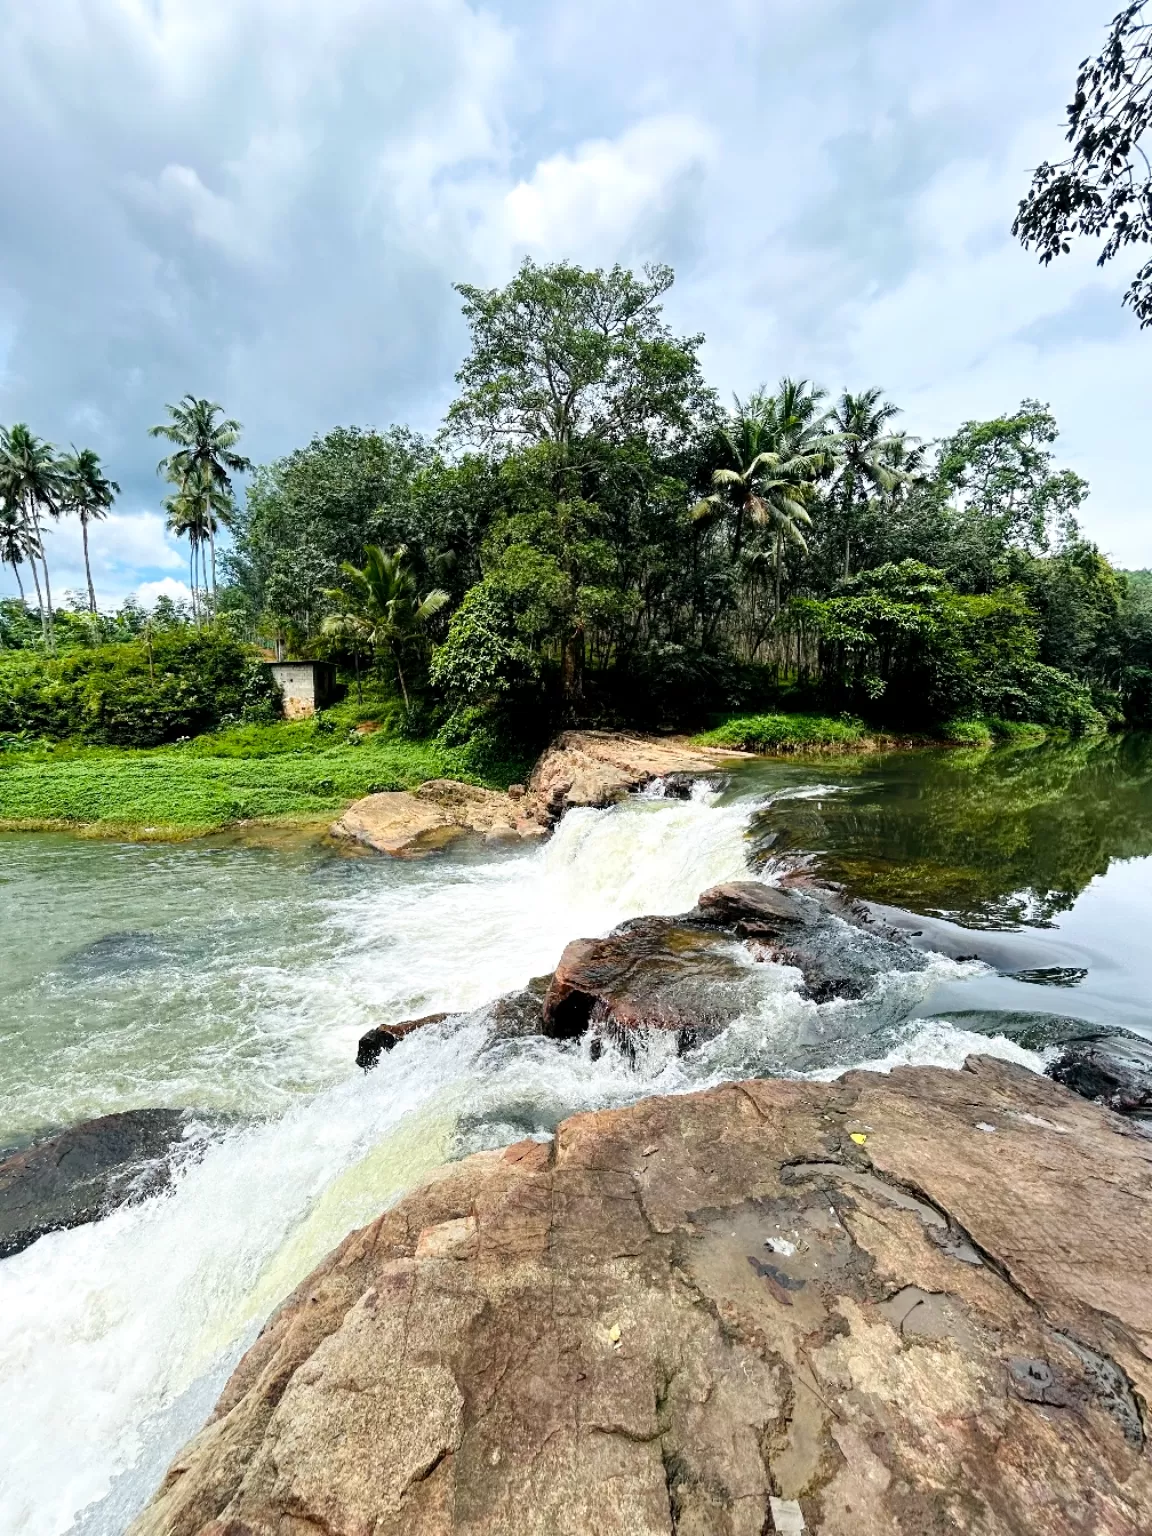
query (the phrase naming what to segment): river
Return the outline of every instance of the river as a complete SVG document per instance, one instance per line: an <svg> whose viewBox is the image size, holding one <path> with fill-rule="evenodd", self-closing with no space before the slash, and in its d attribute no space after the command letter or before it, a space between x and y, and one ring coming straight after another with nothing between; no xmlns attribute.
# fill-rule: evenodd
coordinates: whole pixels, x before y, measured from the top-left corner
<svg viewBox="0 0 1152 1536"><path fill-rule="evenodd" d="M445 1158L529 1134L546 1135L566 1113L771 1071L831 1076L855 1064L960 1063L971 1049L989 1049L1039 1069L1044 1057L1010 1037L1023 1014L1065 1014L1149 1033L1152 988L1152 737L1133 736L1068 746L750 764L687 802L646 794L605 812L574 811L545 846L501 852L472 847L413 862L347 857L301 837L136 846L41 834L0 836L0 1148L95 1114L150 1105L192 1107L205 1119L170 1190L82 1228L51 1234L0 1264L0 1532L32 1536L116 1536L147 1497L174 1451L202 1423L223 1381L272 1308L335 1243ZM794 972L758 966L756 1003L716 1040L681 1059L658 1045L631 1063L578 1042L490 1041L484 1005L554 966L567 939L604 932L630 915L686 911L705 886L758 869L765 877L801 858L922 932L940 951L926 969L886 975L863 1002L816 1005L797 996ZM370 1026L439 1010L455 1017L408 1039L368 1075L353 1067L356 1039Z"/></svg>

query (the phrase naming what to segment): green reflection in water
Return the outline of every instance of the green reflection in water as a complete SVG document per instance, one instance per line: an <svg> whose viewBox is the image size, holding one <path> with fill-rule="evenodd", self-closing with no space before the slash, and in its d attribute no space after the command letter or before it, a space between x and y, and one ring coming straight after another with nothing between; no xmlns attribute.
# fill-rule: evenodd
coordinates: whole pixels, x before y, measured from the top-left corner
<svg viewBox="0 0 1152 1536"><path fill-rule="evenodd" d="M905 752L829 765L809 774L830 787L828 793L805 798L777 798L757 816L750 835L759 860L809 851L818 870L865 898L981 928L1048 926L1114 861L1152 855L1152 734L1141 733L1020 749Z"/></svg>

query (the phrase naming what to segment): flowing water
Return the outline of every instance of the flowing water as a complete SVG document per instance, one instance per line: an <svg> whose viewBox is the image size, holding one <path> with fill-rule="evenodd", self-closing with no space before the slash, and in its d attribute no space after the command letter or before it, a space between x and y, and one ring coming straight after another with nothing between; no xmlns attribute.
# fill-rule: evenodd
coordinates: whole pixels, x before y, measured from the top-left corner
<svg viewBox="0 0 1152 1536"><path fill-rule="evenodd" d="M121 845L42 835L0 837L0 1148L101 1112L152 1105L188 1106L205 1114L204 1155L183 1163L168 1191L83 1228L51 1234L0 1264L0 1532L36 1536L118 1534L148 1495L174 1451L203 1421L222 1382L271 1309L348 1230L366 1221L444 1158L550 1129L570 1112L774 1070L828 1077L852 1065L928 1061L957 1066L971 1049L990 1049L1039 1069L1043 1058L1008 1038L1012 1018L1035 1009L1121 1023L1148 1033L1148 952L1138 941L1152 914L1152 748L1146 738L1023 753L921 753L810 764L752 764L688 802L645 795L605 812L572 812L546 846L498 853L472 847L416 863L343 857L314 843ZM864 1000L816 1006L798 996L796 972L760 964L746 1013L713 1042L681 1059L657 1044L630 1064L610 1050L595 1061L585 1042L492 1041L485 1003L553 968L567 939L603 932L630 915L685 911L708 884L809 858L868 898L915 914L939 950L926 968L883 976ZM369 1026L438 1010L454 1016L409 1038L368 1075L353 1068L356 1040ZM956 958L981 946L992 964Z"/></svg>

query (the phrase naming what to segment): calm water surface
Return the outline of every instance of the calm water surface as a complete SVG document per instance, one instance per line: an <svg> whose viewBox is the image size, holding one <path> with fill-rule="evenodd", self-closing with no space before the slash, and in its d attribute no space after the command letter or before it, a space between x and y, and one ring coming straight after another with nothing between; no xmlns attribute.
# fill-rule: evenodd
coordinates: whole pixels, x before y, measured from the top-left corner
<svg viewBox="0 0 1152 1536"><path fill-rule="evenodd" d="M118 1534L151 1491L174 1450L202 1422L221 1383L267 1313L334 1243L446 1156L550 1129L567 1112L769 1071L832 1075L850 1065L926 1061L958 1066L970 1049L989 1049L1039 1068L1044 1058L1009 1038L1021 1014L1046 1013L1120 1024L1151 1034L1152 738L1128 738L1023 751L928 753L740 767L724 790L684 802L641 797L606 812L573 812L547 846L500 855L468 849L419 863L343 858L309 842L129 846L42 835L0 837L0 1147L100 1112L147 1105L186 1106L227 1116L202 1160L183 1169L170 1192L77 1231L52 1234L0 1265L0 1532L34 1536ZM756 966L756 1004L717 1040L681 1061L658 1043L631 1068L610 1052L594 1063L586 1046L529 1040L491 1047L484 1004L554 966L565 942L643 912L681 912L708 883L773 871L803 858L915 929L938 950L925 971L892 972L861 1002L817 1006L798 998L794 972ZM454 1019L409 1040L367 1077L354 1070L355 1039L370 1025L446 1009Z"/></svg>

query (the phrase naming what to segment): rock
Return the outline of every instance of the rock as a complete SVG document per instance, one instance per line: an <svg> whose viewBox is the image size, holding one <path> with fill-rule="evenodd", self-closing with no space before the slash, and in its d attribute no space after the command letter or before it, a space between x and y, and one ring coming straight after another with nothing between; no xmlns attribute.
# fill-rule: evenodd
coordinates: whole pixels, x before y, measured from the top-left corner
<svg viewBox="0 0 1152 1536"><path fill-rule="evenodd" d="M557 1038L572 1038L593 1025L606 1025L617 1040L638 1029L677 1030L683 1049L711 1036L757 1003L761 993L759 980L746 964L746 954L799 969L805 994L817 1002L865 996L877 976L895 970L923 970L927 959L902 936L871 921L867 913L842 900L837 892L808 885L786 891L757 882L736 882L703 892L696 910L679 917L645 917L624 923L603 939L575 939L564 951L544 1003L544 1033Z"/></svg>
<svg viewBox="0 0 1152 1536"><path fill-rule="evenodd" d="M561 734L536 764L525 796L537 821L551 825L572 807L605 807L621 799L628 793L660 777L675 776L677 783L717 771L719 754L711 754L682 742L596 731L572 731Z"/></svg>
<svg viewBox="0 0 1152 1536"><path fill-rule="evenodd" d="M451 1015L445 1012L439 1012L391 1025L379 1025L360 1036L355 1063L367 1072L376 1066L382 1054L394 1048L401 1040L414 1031L425 1026L441 1022Z"/></svg>
<svg viewBox="0 0 1152 1536"><path fill-rule="evenodd" d="M812 909L787 891L758 881L741 881L716 886L702 893L698 899L698 907L721 922L741 927L747 932L779 934L798 925L815 921Z"/></svg>
<svg viewBox="0 0 1152 1536"><path fill-rule="evenodd" d="M497 792L451 780L434 780L423 783L415 791L384 792L367 796L351 805L330 829L335 837L355 840L380 852L398 856L411 856L429 852L469 832L495 839L506 836L510 841L520 835L532 835L543 829L519 826L524 820L521 803Z"/></svg>
<svg viewBox="0 0 1152 1536"><path fill-rule="evenodd" d="M1138 1536L1147 1530L1152 1488L1146 1405L1152 1400L1152 1146L1116 1116L1002 1060L972 1057L963 1072L926 1068L849 1075L836 1082L756 1081L571 1118L551 1145L526 1142L455 1164L345 1241L284 1303L236 1369L207 1425L178 1456L131 1536L457 1536L757 1536L776 1527L839 1536L950 1532L984 1536Z"/></svg>
<svg viewBox="0 0 1152 1536"><path fill-rule="evenodd" d="M679 1033L684 1048L713 1034L739 1014L749 999L749 968L728 936L684 919L651 917L630 920L604 939L580 939L567 944L543 1003L543 1033L554 1038L573 1038L593 1024L608 1025L613 1036L645 1028Z"/></svg>
<svg viewBox="0 0 1152 1536"><path fill-rule="evenodd" d="M1072 1041L1046 1069L1049 1076L1086 1098L1098 1101L1113 1110L1128 1113L1152 1109L1152 1042L1121 1032L1109 1032L1092 1038Z"/></svg>
<svg viewBox="0 0 1152 1536"><path fill-rule="evenodd" d="M18 1252L49 1231L74 1227L97 1219L123 1203L155 1193L169 1181L173 1151L187 1146L185 1134L193 1115L187 1110L152 1108L112 1114L83 1122L0 1161L0 1258Z"/></svg>

